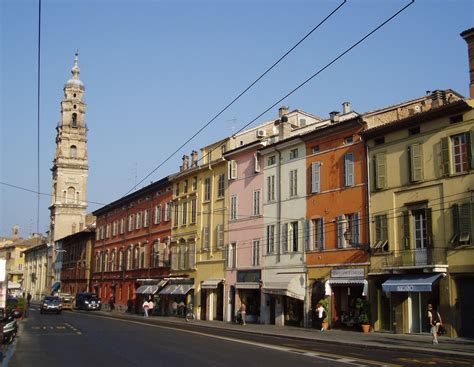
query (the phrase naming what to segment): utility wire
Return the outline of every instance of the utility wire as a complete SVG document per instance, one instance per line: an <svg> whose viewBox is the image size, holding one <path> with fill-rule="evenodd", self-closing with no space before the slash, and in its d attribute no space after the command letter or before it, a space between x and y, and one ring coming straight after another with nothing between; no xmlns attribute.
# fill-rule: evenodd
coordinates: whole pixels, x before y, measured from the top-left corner
<svg viewBox="0 0 474 367"><path fill-rule="evenodd" d="M126 192L124 196L132 191L154 173L161 167L170 159L214 121L224 112L238 100L278 64L297 47L316 30L323 24L345 4L348 0L345 0L337 7L318 24L275 62L262 74L255 80L229 103L222 109L210 120L206 123L197 131L189 138L183 143L164 160L142 179L137 183L128 191Z"/></svg>
<svg viewBox="0 0 474 367"><path fill-rule="evenodd" d="M277 105L290 96L317 76L332 65L338 60L367 39L369 37L405 10L415 2L415 0L411 0L411 2L402 8L379 25L339 55L300 84L265 110L252 120L246 124L231 136L234 136L242 131ZM210 157L210 154L218 147L215 147L205 154ZM200 161L205 157L201 157Z"/></svg>
<svg viewBox="0 0 474 367"><path fill-rule="evenodd" d="M40 209L40 146L40 80L41 42L41 0L39 0L38 7L38 40L37 42L38 46L37 55L37 214L36 233L39 233Z"/></svg>

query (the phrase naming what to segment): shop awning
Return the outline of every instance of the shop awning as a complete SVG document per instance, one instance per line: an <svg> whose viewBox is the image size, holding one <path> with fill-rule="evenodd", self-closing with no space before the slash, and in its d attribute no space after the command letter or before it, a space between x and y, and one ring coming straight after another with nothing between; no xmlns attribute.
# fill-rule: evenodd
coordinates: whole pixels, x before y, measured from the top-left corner
<svg viewBox="0 0 474 367"><path fill-rule="evenodd" d="M362 296L367 296L368 290L368 283L366 279L360 278L331 278L326 281L325 288L325 294L327 295L331 295L332 291L331 286L336 285L359 285L363 287Z"/></svg>
<svg viewBox="0 0 474 367"><path fill-rule="evenodd" d="M57 292L60 288L60 282L55 282L52 287L51 291L53 292Z"/></svg>
<svg viewBox="0 0 474 367"><path fill-rule="evenodd" d="M282 295L301 300L305 299L304 279L301 275L287 274L283 274L276 276L272 277L267 281L265 281L261 291L268 294Z"/></svg>
<svg viewBox="0 0 474 367"><path fill-rule="evenodd" d="M136 294L152 294L152 295L156 294L158 290L164 286L167 282L167 280L161 280L159 283L150 285L143 285L139 287L136 291Z"/></svg>
<svg viewBox="0 0 474 367"><path fill-rule="evenodd" d="M238 289L259 289L260 287L260 283L258 282L236 282L235 284L235 288Z"/></svg>
<svg viewBox="0 0 474 367"><path fill-rule="evenodd" d="M168 284L163 290L158 293L161 295L186 295L190 290L194 288L194 285L190 284Z"/></svg>
<svg viewBox="0 0 474 367"><path fill-rule="evenodd" d="M413 274L394 276L385 281L382 285L383 292L432 292L432 285L438 278L442 276L442 273L437 273L435 274Z"/></svg>
<svg viewBox="0 0 474 367"><path fill-rule="evenodd" d="M21 284L16 282L10 281L8 281L7 288L10 289L21 289Z"/></svg>
<svg viewBox="0 0 474 367"><path fill-rule="evenodd" d="M221 279L207 279L201 283L201 288L204 289L216 289L221 282L223 282L223 280Z"/></svg>

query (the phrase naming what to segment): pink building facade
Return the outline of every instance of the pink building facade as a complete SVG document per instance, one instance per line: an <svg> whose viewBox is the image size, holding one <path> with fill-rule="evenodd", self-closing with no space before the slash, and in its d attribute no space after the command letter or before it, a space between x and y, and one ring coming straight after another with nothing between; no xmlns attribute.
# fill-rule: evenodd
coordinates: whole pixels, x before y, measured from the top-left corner
<svg viewBox="0 0 474 367"><path fill-rule="evenodd" d="M243 301L246 306L246 322L253 323L260 323L261 297L261 270L264 239L263 205L263 171L260 167L260 160L258 149L262 147L262 143L258 141L237 148L225 153L225 157L229 162L229 176L228 193L230 200L230 206L228 212L229 230L225 269L225 280L228 303L226 317L226 321L233 321Z"/></svg>

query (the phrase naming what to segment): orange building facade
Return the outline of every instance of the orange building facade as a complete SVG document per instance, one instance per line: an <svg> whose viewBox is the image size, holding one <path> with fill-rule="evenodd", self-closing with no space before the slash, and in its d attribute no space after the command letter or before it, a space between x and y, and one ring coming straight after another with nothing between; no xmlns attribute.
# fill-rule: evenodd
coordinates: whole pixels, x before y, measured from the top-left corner
<svg viewBox="0 0 474 367"><path fill-rule="evenodd" d="M307 175L307 217L311 222L311 243L310 250L307 254L307 262L309 289L312 311L320 300L329 301L329 322L331 327L351 327L357 323L358 312L357 305L358 299L367 298L367 269L369 264L368 241L368 212L366 148L359 135L364 127L361 119L357 117L341 121L335 118L330 125L305 136L307 159L306 163Z"/></svg>

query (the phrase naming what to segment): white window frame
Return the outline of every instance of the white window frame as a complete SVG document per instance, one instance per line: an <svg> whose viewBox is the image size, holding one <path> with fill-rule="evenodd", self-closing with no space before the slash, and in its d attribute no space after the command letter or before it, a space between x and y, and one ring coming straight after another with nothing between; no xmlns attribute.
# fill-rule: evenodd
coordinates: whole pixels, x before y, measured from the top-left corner
<svg viewBox="0 0 474 367"><path fill-rule="evenodd" d="M238 216L238 198L237 194L233 194L231 197L230 210L230 220L237 220Z"/></svg>
<svg viewBox="0 0 474 367"><path fill-rule="evenodd" d="M259 266L260 264L260 242L258 239L254 239L252 242L252 265L255 266Z"/></svg>
<svg viewBox="0 0 474 367"><path fill-rule="evenodd" d="M258 216L261 214L260 201L261 194L261 190L257 189L259 190L254 190L252 196L252 204L253 210L252 212L254 216Z"/></svg>
<svg viewBox="0 0 474 367"><path fill-rule="evenodd" d="M297 169L296 169L289 171L289 196L292 197L296 196L298 195L297 184L298 184L297 175L298 174Z"/></svg>

